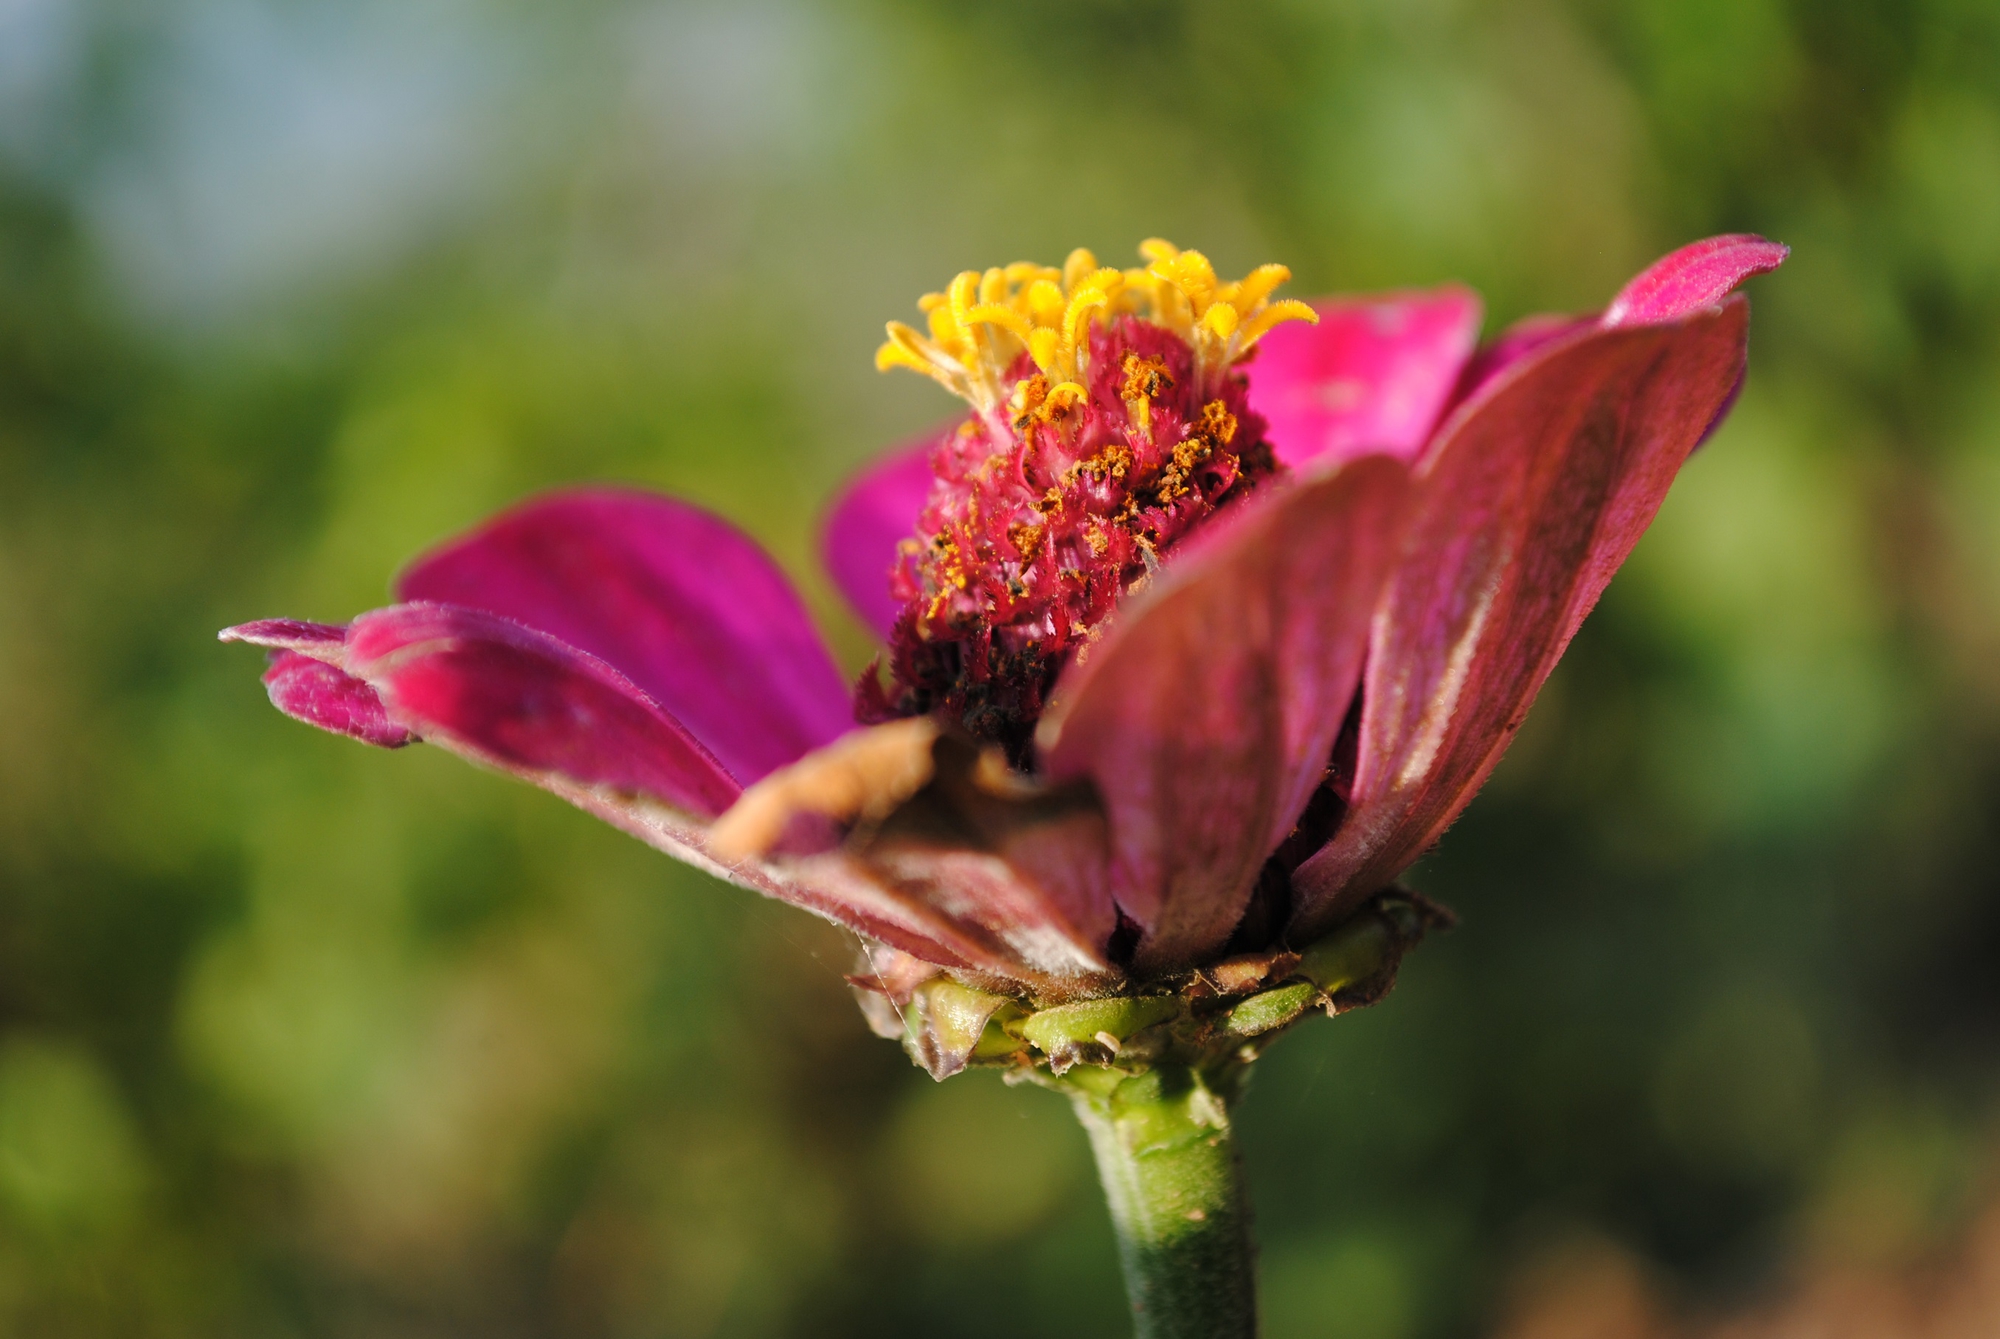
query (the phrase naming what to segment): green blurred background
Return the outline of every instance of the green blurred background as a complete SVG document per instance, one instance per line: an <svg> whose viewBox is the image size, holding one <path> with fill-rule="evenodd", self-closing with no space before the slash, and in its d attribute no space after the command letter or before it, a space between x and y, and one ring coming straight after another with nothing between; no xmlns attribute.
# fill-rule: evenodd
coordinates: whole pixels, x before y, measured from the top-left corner
<svg viewBox="0 0 2000 1339"><path fill-rule="evenodd" d="M1816 1261L1894 1263L1937 1249L1983 1199L2000 1095L2000 15L1994 0L1189 0L765 0L532 6L503 0L0 0L0 1333L69 1336L1111 1335L1124 1325L1111 1241L1082 1138L1058 1099L974 1074L936 1087L865 1030L842 985L852 939L680 867L545 796L423 750L384 754L286 722L264 703L254 654L214 643L216 627L266 614L339 619L377 603L401 559L534 489L584 479L636 480L700 500L747 525L798 575L851 666L869 649L811 564L814 516L845 471L951 410L935 387L870 370L882 323L960 268L1091 247L1122 263L1148 234L1206 249L1226 271L1282 259L1302 294L1466 279L1488 295L1490 328L1532 310L1592 308L1659 252L1707 233L1755 229L1796 248L1787 269L1756 284L1751 386L1574 646L1506 765L1414 882L1463 913L1381 1008L1303 1028L1269 1056L1239 1116L1259 1209L1269 1335L1396 1339L1489 1331L1521 1272L1568 1241L1616 1242L1679 1298L1727 1308Z"/></svg>

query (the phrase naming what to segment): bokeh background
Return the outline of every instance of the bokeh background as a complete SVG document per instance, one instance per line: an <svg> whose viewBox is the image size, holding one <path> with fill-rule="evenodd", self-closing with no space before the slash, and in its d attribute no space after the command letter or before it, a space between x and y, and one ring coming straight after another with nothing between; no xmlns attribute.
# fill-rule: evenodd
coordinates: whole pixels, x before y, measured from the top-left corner
<svg viewBox="0 0 2000 1339"><path fill-rule="evenodd" d="M1552 679L1513 755L1414 881L1463 913L1381 1008L1300 1029L1269 1056L1239 1117L1258 1205L1271 1339L1620 1334L1777 1307L1827 1278L1946 1278L1992 1185L2000 1086L2000 14L1992 0L1013 0L1003 5L871 0L0 0L0 1332L52 1336L1100 1336L1124 1326L1111 1240L1082 1139L1059 1099L975 1074L935 1086L864 1029L842 986L852 939L680 867L549 798L420 749L386 755L291 724L264 704L254 653L214 643L216 627L265 614L338 619L379 602L404 557L535 489L576 480L631 480L701 500L754 531L797 573L851 666L869 649L810 561L816 511L845 471L951 411L935 387L870 370L882 323L960 268L1167 236L1235 270L1282 259L1300 295L1465 279L1487 294L1489 328L1532 310L1593 308L1657 253L1706 233L1755 229L1796 248L1788 268L1755 284L1751 384Z"/></svg>

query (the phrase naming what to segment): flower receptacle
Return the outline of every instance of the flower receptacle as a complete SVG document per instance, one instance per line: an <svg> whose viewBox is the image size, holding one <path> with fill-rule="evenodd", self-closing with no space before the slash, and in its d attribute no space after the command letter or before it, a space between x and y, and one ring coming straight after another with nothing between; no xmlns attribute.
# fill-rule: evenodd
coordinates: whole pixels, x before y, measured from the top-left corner
<svg viewBox="0 0 2000 1339"><path fill-rule="evenodd" d="M1222 1076L1243 1070L1267 1046L1316 1006L1331 1014L1374 1003L1392 987L1403 956L1430 930L1450 925L1450 913L1413 893L1394 888L1379 895L1329 934L1296 952L1286 948L1241 956L1133 988L1132 993L1047 1004L968 985L940 973L908 989L906 1000L885 999L879 978L855 978L873 1015L895 1008L904 1045L915 1061L940 1081L970 1066L1001 1067L1011 1079L1102 1099L1124 1082L1174 1068L1209 1076L1204 1083L1230 1087Z"/></svg>

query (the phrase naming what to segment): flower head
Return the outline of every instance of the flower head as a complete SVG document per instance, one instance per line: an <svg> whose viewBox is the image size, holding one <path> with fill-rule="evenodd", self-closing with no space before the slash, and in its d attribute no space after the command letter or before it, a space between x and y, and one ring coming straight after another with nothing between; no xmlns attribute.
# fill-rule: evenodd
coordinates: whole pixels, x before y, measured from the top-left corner
<svg viewBox="0 0 2000 1339"><path fill-rule="evenodd" d="M1030 738L1057 675L1076 649L1098 636L1121 597L1161 565L1163 554L1217 511L1281 472L1241 375L1232 371L1280 321L1318 319L1303 302L1271 302L1269 292L1290 276L1282 266L1265 265L1240 282L1221 284L1206 257L1155 239L1141 248L1152 264L1127 271L1099 267L1088 251L1076 250L1060 271L1024 264L958 275L946 292L926 295L931 338L893 321L877 365L918 369L961 396L974 410L927 453L934 479L911 536L900 541L888 584L901 609L891 635L890 687L864 677L859 700L864 720L943 712L977 738L1002 743L1013 762L1031 766Z"/></svg>
<svg viewBox="0 0 2000 1339"><path fill-rule="evenodd" d="M1461 288L1304 304L1271 300L1282 266L1225 285L1201 255L1148 242L1143 268L1110 270L1079 251L1060 270L1024 264L964 275L924 301L929 334L893 323L877 363L919 369L968 402L968 416L863 474L832 510L825 541L832 574L889 646L886 668L849 692L785 578L751 541L716 518L664 497L601 488L541 497L420 559L398 580L400 603L339 626L270 619L221 634L272 649L266 685L281 711L381 746L425 740L539 784L675 855L851 927L878 945L861 982L939 1075L975 1060L1130 1063L1154 1050L1248 1045L1316 1002L1338 1007L1372 998L1432 913L1392 884L1449 825L1490 773L1571 637L1660 505L1680 465L1728 411L1744 374L1748 310L1735 285L1782 262L1784 247L1733 235L1685 247L1642 273L1597 317L1531 318L1480 348L1478 301Z"/></svg>

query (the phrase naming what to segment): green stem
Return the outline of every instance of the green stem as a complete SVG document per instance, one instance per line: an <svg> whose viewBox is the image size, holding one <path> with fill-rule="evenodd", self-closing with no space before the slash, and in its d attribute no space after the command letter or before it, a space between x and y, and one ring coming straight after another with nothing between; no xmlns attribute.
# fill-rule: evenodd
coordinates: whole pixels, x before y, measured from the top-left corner
<svg viewBox="0 0 2000 1339"><path fill-rule="evenodd" d="M1105 1074L1106 1083L1071 1086L1072 1102L1089 1135L1112 1217L1138 1339L1253 1339L1256 1332L1254 1262L1249 1208L1223 1096L1197 1071L1171 1064L1131 1079Z"/></svg>

